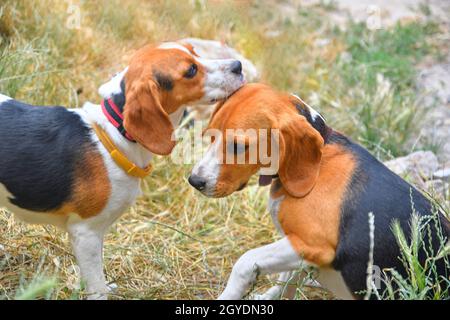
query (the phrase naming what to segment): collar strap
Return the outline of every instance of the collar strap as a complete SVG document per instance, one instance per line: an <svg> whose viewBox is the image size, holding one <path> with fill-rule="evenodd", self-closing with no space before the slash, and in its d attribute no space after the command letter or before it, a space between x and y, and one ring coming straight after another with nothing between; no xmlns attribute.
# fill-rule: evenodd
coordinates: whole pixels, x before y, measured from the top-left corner
<svg viewBox="0 0 450 320"><path fill-rule="evenodd" d="M136 142L128 133L125 129L123 125L124 118L121 109L114 103L113 99L109 98L110 99L106 99L102 100L101 104L102 110L104 114L114 127L116 127L121 134L127 139L132 142Z"/></svg>
<svg viewBox="0 0 450 320"><path fill-rule="evenodd" d="M111 140L107 134L101 127L94 123L92 126L96 134L100 141L107 150L117 165L125 171L129 175L138 178L142 179L146 177L151 173L152 169L151 163L144 168L138 166L127 158L116 146Z"/></svg>

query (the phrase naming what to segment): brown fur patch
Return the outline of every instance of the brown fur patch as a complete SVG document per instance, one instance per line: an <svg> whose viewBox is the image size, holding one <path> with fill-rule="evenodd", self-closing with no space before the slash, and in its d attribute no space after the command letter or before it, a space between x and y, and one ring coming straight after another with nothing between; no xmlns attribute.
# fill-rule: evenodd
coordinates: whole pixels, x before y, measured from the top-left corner
<svg viewBox="0 0 450 320"><path fill-rule="evenodd" d="M75 175L75 179L73 187L73 192L70 200L54 213L61 215L65 215L75 213L84 218L88 218L99 214L105 207L110 196L111 188L107 170L103 161L103 158L97 150L90 149L83 153L85 154L80 162L76 163Z"/></svg>
<svg viewBox="0 0 450 320"><path fill-rule="evenodd" d="M171 138L174 129L168 115L178 110L180 106L199 99L204 96L204 85L206 74L205 67L197 63L192 55L181 50L175 49L162 49L151 46L146 46L135 53L130 62L128 70L125 76L126 90L126 103L124 109L124 126L131 136L150 151L159 155L166 155L170 153L176 144ZM193 63L197 65L197 73L194 77L189 79L184 76Z"/></svg>
<svg viewBox="0 0 450 320"><path fill-rule="evenodd" d="M319 176L315 186L309 194L302 198L295 198L289 195L283 187L271 197L285 196L280 206L278 217L282 228L292 244L295 250L307 260L319 266L329 266L334 259L339 236L339 230L341 207L356 164L354 157L342 147L338 145L331 144L324 147Z"/></svg>

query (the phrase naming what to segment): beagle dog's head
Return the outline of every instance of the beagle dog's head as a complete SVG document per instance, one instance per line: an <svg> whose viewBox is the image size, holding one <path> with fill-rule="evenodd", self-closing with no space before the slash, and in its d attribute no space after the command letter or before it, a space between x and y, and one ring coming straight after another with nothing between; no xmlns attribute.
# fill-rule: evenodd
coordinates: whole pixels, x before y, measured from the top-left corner
<svg viewBox="0 0 450 320"><path fill-rule="evenodd" d="M128 67L99 88L100 94L105 100L121 94L125 102L123 108L124 126L128 133L138 142L155 154L168 155L176 144L172 139L173 127L169 115L175 112L183 105L201 103L211 104L219 100L225 99L245 83L240 60L218 60L202 59L196 55L191 45L175 42L168 42L157 46L146 46L137 51L131 59Z"/></svg>
<svg viewBox="0 0 450 320"><path fill-rule="evenodd" d="M262 171L275 163L275 171L268 174L260 175L260 185L270 184L272 177L278 175L284 187L289 194L295 197L302 197L308 194L314 186L318 176L324 144L324 135L327 128L323 119L320 115L296 96L276 92L266 85L258 84L249 84L241 88L226 101L218 105L205 132L213 135L212 143L204 156L195 166L189 179L190 184L207 196L212 197L223 197L244 188L252 175ZM268 163L264 157L264 147L272 163ZM235 161L240 156L246 159L244 163ZM257 154L252 156L252 152ZM254 161L249 161L253 157Z"/></svg>

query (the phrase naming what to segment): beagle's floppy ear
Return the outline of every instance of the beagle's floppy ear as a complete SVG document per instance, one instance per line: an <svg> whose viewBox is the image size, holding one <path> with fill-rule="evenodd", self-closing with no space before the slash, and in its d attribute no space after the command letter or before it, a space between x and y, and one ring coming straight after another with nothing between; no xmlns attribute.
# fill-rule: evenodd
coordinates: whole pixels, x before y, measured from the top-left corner
<svg viewBox="0 0 450 320"><path fill-rule="evenodd" d="M151 152L160 155L169 155L177 142L171 140L174 129L168 115L161 105L157 85L151 80L143 80L139 79L131 82L126 94L126 103L124 109L124 127L133 138Z"/></svg>
<svg viewBox="0 0 450 320"><path fill-rule="evenodd" d="M280 159L279 176L283 185L289 194L295 197L302 197L306 195L311 191L315 184L318 176L322 155L322 149L324 145L324 140L318 131L313 128L303 116L295 115L295 118L290 118L287 123L281 126L280 133Z"/></svg>

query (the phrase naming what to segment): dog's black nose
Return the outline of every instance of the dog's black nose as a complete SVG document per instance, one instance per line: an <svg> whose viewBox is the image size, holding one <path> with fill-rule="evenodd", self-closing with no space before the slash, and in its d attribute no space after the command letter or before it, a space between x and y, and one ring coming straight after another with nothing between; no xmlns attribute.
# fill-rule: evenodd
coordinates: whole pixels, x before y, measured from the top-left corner
<svg viewBox="0 0 450 320"><path fill-rule="evenodd" d="M201 191L205 188L206 182L204 179L196 175L191 175L188 179L189 184L198 190Z"/></svg>
<svg viewBox="0 0 450 320"><path fill-rule="evenodd" d="M238 75L242 74L242 63L238 60L234 61L231 65L231 72Z"/></svg>

